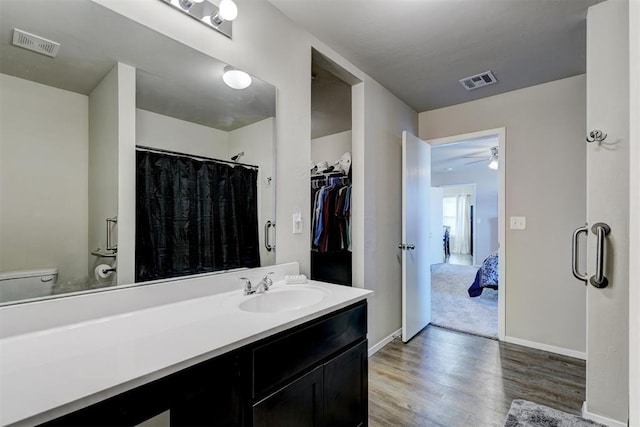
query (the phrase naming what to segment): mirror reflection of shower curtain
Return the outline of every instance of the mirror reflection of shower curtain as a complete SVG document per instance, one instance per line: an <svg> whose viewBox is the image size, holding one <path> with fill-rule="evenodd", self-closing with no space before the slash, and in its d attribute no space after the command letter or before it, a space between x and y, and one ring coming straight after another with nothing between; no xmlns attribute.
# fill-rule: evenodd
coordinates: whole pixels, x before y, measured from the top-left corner
<svg viewBox="0 0 640 427"><path fill-rule="evenodd" d="M455 234L451 237L453 237L451 244L451 252L459 254L469 254L471 249L470 246L470 199L470 195L458 195L456 198L456 217Z"/></svg>
<svg viewBox="0 0 640 427"><path fill-rule="evenodd" d="M204 160L147 151L137 151L136 252L136 282L244 267L258 267L260 263L257 206L257 169Z"/></svg>

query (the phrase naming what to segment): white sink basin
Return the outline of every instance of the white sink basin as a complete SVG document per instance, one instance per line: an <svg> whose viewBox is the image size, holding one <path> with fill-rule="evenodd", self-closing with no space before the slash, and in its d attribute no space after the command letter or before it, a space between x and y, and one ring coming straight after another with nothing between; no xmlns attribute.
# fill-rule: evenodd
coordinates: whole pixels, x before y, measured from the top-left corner
<svg viewBox="0 0 640 427"><path fill-rule="evenodd" d="M299 288L273 288L266 292L252 296L246 297L249 298L238 305L239 309L244 311L262 313L270 313L292 311L314 305L322 301L327 292L323 289L312 287Z"/></svg>

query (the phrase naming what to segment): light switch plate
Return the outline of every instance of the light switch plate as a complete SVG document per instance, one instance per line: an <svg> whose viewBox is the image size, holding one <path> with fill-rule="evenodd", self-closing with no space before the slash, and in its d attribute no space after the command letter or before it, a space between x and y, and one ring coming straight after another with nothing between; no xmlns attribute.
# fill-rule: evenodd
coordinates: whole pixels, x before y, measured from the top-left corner
<svg viewBox="0 0 640 427"><path fill-rule="evenodd" d="M510 229L515 230L525 230L526 228L526 217L521 217L511 216L510 219Z"/></svg>
<svg viewBox="0 0 640 427"><path fill-rule="evenodd" d="M293 221L293 234L302 234L302 220L301 213L299 212L295 212L292 217Z"/></svg>

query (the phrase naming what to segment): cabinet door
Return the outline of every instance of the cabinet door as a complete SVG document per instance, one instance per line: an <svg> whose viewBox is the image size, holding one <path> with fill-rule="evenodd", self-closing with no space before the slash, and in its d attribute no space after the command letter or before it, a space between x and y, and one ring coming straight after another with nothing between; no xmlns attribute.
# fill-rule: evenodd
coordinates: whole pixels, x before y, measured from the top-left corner
<svg viewBox="0 0 640 427"><path fill-rule="evenodd" d="M242 397L238 356L232 353L202 363L186 369L182 371L172 379L171 390L166 390L173 395L170 414L171 426L175 427L196 426L240 426L244 424L242 405Z"/></svg>
<svg viewBox="0 0 640 427"><path fill-rule="evenodd" d="M325 402L324 413L325 417L323 424L329 426L366 426L368 418L368 375L367 342L366 340L331 360L324 365L324 390Z"/></svg>
<svg viewBox="0 0 640 427"><path fill-rule="evenodd" d="M253 406L253 427L273 427L294 426L298 427L315 426L320 426L323 413L323 367L320 366L267 397Z"/></svg>

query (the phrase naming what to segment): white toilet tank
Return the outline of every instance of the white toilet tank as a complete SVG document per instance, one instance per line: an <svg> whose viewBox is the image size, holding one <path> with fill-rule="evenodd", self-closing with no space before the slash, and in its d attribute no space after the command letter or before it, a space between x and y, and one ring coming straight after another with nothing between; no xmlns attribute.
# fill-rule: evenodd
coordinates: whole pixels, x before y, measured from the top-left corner
<svg viewBox="0 0 640 427"><path fill-rule="evenodd" d="M0 273L0 303L11 301L27 299L51 295L52 287L56 281L58 272L56 268L23 270Z"/></svg>

